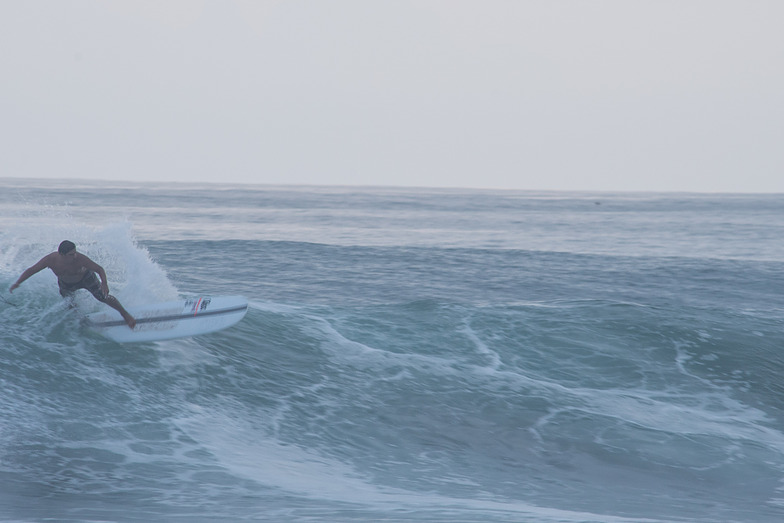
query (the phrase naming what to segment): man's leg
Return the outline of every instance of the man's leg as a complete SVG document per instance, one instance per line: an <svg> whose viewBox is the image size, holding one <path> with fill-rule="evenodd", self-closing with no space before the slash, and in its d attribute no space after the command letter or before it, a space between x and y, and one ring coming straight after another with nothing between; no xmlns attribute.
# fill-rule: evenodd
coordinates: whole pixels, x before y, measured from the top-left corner
<svg viewBox="0 0 784 523"><path fill-rule="evenodd" d="M74 291L70 289L68 285L63 283L58 278L58 284L59 292L62 298L66 301L69 308L75 308L76 306L74 300Z"/></svg>
<svg viewBox="0 0 784 523"><path fill-rule="evenodd" d="M103 301L105 303L116 310L121 314L128 325L132 329L136 326L136 321L123 307L120 303L115 297L111 295L107 295Z"/></svg>
<svg viewBox="0 0 784 523"><path fill-rule="evenodd" d="M108 305L118 311L132 330L136 326L136 321L123 307L117 299L113 295L104 294L98 276L94 273L87 273L80 284L86 289L93 294L96 299Z"/></svg>

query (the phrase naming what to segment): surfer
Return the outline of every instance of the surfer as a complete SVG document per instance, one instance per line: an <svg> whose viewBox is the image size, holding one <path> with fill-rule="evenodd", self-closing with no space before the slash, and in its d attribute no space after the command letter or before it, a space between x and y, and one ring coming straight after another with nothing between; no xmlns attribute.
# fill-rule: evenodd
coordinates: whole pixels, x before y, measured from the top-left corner
<svg viewBox="0 0 784 523"><path fill-rule="evenodd" d="M64 298L73 295L76 290L85 289L92 293L95 298L118 311L132 330L136 326L136 321L123 307L115 297L110 295L105 270L85 255L77 252L75 244L67 239L59 244L58 252L53 252L45 256L35 264L24 271L16 282L8 290L12 293L23 282L35 274L46 268L51 269L58 278L58 284L60 293ZM100 282L96 274L100 276Z"/></svg>

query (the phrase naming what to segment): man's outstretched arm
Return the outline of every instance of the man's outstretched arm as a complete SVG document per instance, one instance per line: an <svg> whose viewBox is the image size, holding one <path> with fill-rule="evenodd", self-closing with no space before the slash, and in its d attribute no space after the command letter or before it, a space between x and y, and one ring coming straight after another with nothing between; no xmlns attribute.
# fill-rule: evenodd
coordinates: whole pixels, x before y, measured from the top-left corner
<svg viewBox="0 0 784 523"><path fill-rule="evenodd" d="M20 284L35 274L48 267L49 265L48 260L50 255L47 255L32 266L25 270L14 284L13 283L9 289L11 293L20 286Z"/></svg>

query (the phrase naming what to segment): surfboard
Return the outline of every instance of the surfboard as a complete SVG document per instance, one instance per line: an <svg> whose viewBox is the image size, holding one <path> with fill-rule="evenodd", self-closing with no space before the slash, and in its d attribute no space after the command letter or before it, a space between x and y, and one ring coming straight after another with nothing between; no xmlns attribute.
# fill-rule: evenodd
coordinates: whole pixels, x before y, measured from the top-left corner
<svg viewBox="0 0 784 523"><path fill-rule="evenodd" d="M87 315L86 322L89 327L104 336L119 343L154 341L193 336L222 330L239 322L247 312L248 302L243 296L201 296L178 301L152 304L127 308L128 312L137 320L135 329L130 329L119 313L113 309Z"/></svg>

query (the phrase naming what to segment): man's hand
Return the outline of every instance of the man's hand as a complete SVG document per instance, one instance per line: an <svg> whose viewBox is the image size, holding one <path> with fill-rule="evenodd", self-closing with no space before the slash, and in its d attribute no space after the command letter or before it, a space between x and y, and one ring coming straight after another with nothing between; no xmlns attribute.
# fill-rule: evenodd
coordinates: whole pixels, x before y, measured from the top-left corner
<svg viewBox="0 0 784 523"><path fill-rule="evenodd" d="M9 289L9 293L13 293L14 290L19 287L19 285L18 283L13 283Z"/></svg>

